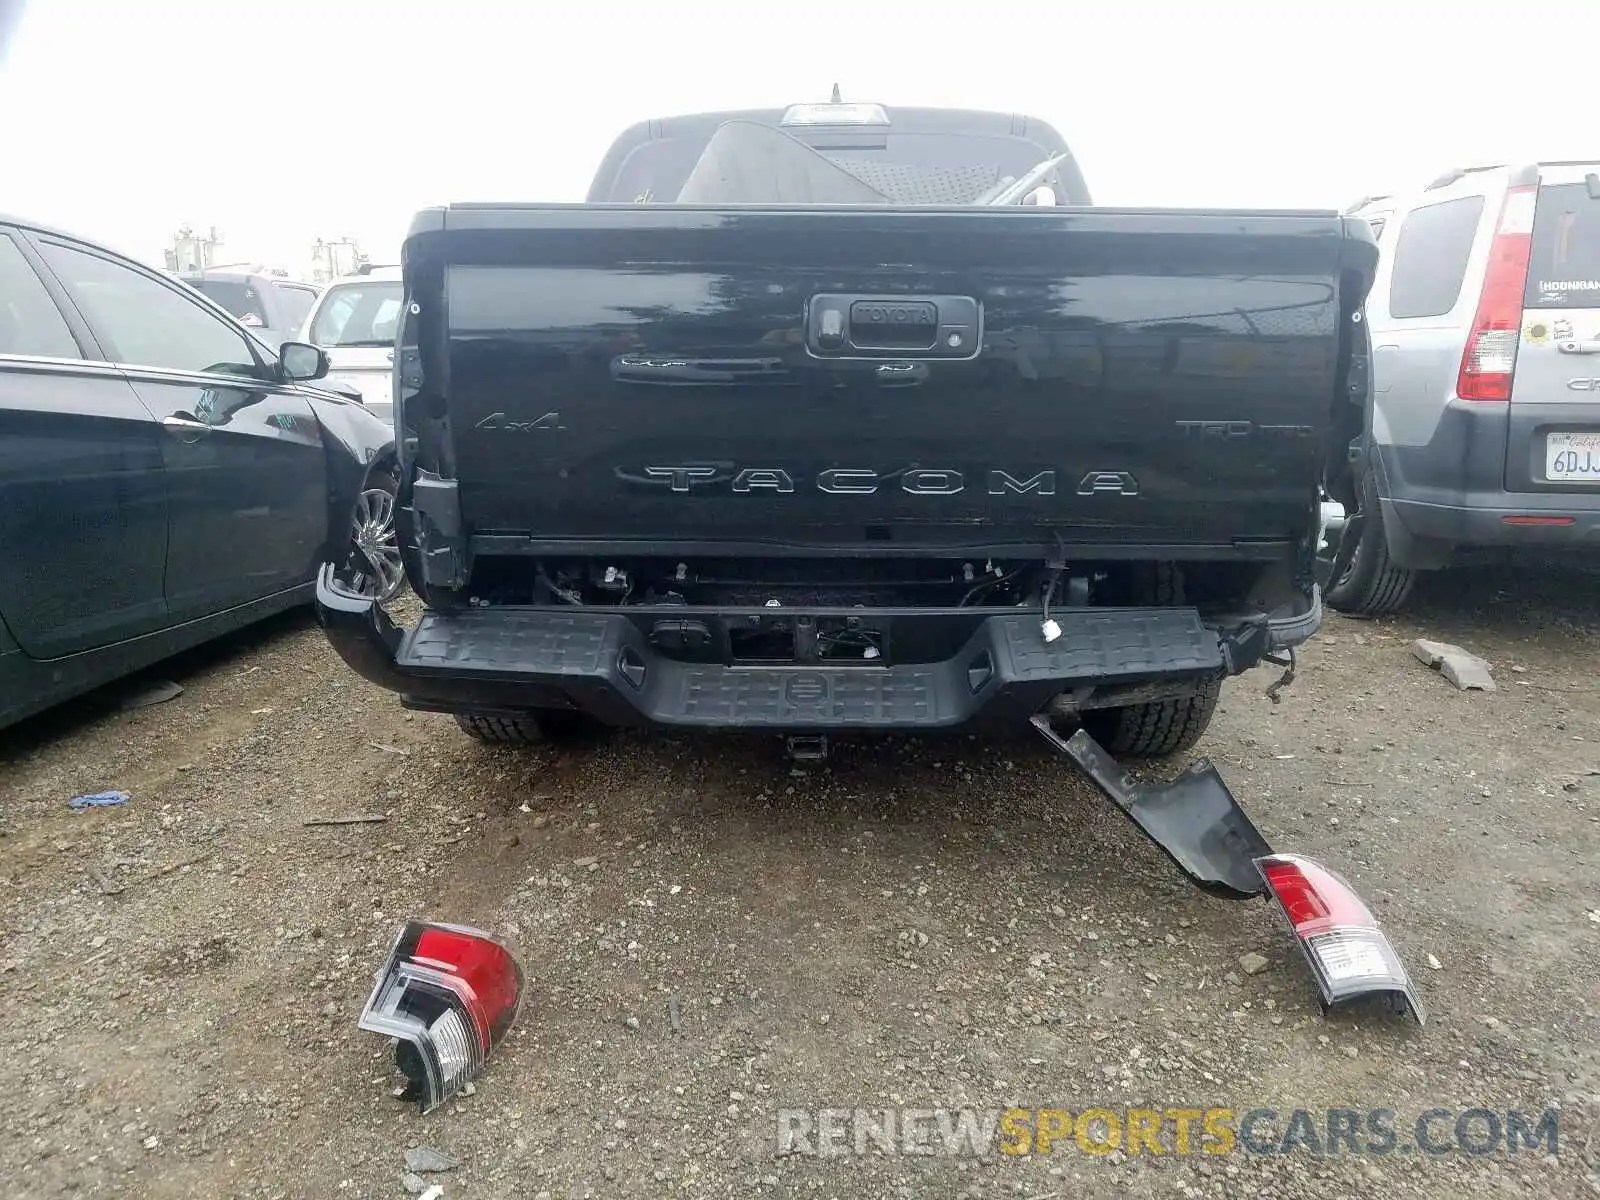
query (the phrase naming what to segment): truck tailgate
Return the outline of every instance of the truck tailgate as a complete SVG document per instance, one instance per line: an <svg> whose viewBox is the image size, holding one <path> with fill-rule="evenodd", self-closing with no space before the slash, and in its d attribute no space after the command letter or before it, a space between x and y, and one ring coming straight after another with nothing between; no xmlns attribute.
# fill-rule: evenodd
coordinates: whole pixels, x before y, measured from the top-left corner
<svg viewBox="0 0 1600 1200"><path fill-rule="evenodd" d="M1161 544L1194 558L1302 536L1341 387L1341 352L1377 257L1370 241L1332 213L1252 213L1058 209L817 209L482 205L422 214L405 246L405 276L415 315L406 327L402 422L421 434L425 464L457 482L461 520L482 552L513 543L647 542L653 550L753 543L859 553L1050 544L1052 539L1122 551Z"/></svg>

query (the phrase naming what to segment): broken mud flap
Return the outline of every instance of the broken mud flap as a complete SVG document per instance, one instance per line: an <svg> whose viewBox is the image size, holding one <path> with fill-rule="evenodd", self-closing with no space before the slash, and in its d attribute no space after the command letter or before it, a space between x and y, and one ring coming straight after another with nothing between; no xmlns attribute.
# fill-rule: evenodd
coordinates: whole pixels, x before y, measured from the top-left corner
<svg viewBox="0 0 1600 1200"><path fill-rule="evenodd" d="M1198 886L1215 895L1238 900L1270 895L1288 920L1311 969L1324 1009L1364 996L1388 994L1393 1007L1407 1007L1421 1024L1426 1018L1398 956L1367 907L1341 878L1312 859L1276 853L1240 806L1213 764L1202 759L1169 783L1137 783L1106 750L1081 729L1065 739L1055 730L1046 714L1036 714L1031 723L1052 747L1069 759Z"/></svg>
<svg viewBox="0 0 1600 1200"><path fill-rule="evenodd" d="M1210 761L1199 761L1169 784L1138 784L1111 756L1082 729L1063 739L1043 713L1032 717L1032 724L1053 747L1068 758L1170 858L1198 887L1229 898L1246 899L1266 894L1267 886L1254 862L1274 852L1240 806Z"/></svg>

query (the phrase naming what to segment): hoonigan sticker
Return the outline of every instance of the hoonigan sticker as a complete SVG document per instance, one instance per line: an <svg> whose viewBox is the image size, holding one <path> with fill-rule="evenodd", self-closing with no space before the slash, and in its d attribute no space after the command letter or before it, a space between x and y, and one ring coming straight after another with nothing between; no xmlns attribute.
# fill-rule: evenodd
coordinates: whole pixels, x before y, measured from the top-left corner
<svg viewBox="0 0 1600 1200"><path fill-rule="evenodd" d="M1541 280L1538 286L1541 299L1548 300L1565 301L1573 292L1600 292L1600 279L1571 279L1569 280Z"/></svg>

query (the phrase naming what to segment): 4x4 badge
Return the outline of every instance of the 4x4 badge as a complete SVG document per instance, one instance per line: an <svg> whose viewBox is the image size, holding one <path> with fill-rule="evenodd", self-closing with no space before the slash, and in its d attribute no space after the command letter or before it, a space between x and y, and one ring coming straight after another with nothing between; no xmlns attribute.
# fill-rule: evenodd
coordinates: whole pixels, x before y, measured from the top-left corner
<svg viewBox="0 0 1600 1200"><path fill-rule="evenodd" d="M534 420L524 421L508 420L504 412L493 412L475 423L474 429L489 431L511 431L562 430L566 428L562 422L560 412L549 412Z"/></svg>

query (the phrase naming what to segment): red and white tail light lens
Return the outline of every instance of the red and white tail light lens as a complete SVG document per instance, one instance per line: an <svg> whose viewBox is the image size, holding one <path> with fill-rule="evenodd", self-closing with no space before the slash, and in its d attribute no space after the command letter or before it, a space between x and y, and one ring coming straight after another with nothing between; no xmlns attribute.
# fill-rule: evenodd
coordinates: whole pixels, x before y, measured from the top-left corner
<svg viewBox="0 0 1600 1200"><path fill-rule="evenodd" d="M457 1092L480 1073L492 1050L498 1046L515 1021L521 1002L523 976L519 965L507 950L482 931L455 925L410 921L403 927L385 964L376 975L376 984L359 1020L358 1027L396 1040L396 1063L408 1081L400 1096L418 1101L424 1114Z"/></svg>
<svg viewBox="0 0 1600 1200"><path fill-rule="evenodd" d="M1309 963L1325 1008L1366 995L1387 993L1398 1006L1402 1001L1421 1025L1426 1018L1401 961L1373 916L1353 890L1331 870L1306 857L1283 854L1254 859L1269 891L1285 915Z"/></svg>
<svg viewBox="0 0 1600 1200"><path fill-rule="evenodd" d="M1518 185L1507 190L1491 243L1479 300L1458 373L1457 395L1465 401L1509 401L1518 347L1538 187Z"/></svg>

